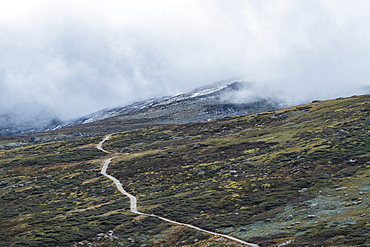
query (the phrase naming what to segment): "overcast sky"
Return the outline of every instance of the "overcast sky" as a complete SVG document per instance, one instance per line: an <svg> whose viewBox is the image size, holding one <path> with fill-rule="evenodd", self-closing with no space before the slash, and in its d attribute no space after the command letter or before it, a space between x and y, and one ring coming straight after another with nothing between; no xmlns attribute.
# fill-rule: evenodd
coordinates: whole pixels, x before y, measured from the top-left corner
<svg viewBox="0 0 370 247"><path fill-rule="evenodd" d="M16 109L23 112L50 112L65 120L81 116L101 109L155 96L167 95L185 91L214 82L230 78L238 78L255 83L254 93L264 96L277 96L292 104L315 100L370 92L370 1L366 0L198 0L157 0L153 1L131 0L13 0L2 2L0 10L0 100L1 112ZM251 94L245 94L246 101Z"/></svg>

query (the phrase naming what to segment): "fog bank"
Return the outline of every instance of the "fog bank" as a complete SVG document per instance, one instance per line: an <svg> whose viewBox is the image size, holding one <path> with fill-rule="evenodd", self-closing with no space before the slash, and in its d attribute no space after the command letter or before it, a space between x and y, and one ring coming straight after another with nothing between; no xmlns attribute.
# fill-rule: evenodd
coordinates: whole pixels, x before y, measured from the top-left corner
<svg viewBox="0 0 370 247"><path fill-rule="evenodd" d="M3 5L0 11L0 114L14 110L31 115L45 111L64 120L78 117L101 109L155 96L168 95L182 92L217 81L229 78L236 78L254 83L253 91L238 95L238 100L245 101L256 95L283 99L289 104L303 103L311 100L331 98L356 94L369 93L370 63L370 33L368 29L370 22L370 2L366 0L293 0L271 1L266 0L232 1L213 0L197 1L153 1L83 0L77 1L15 0Z"/></svg>

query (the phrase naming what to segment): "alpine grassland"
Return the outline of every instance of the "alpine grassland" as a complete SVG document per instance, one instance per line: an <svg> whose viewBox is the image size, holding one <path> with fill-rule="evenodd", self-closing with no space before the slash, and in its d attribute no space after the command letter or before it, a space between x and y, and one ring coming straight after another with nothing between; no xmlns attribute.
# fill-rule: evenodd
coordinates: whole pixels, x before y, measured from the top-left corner
<svg viewBox="0 0 370 247"><path fill-rule="evenodd" d="M129 200L116 189L112 182L100 173L103 161L111 156L95 148L107 133L113 136L104 143L104 148L116 156L106 172L117 178L128 192L137 197L139 210L144 213L153 214L215 232L230 235L263 246L370 246L370 94L316 102L278 110L250 115L230 117L210 121L167 125L130 123L114 118L86 125L87 131L95 130L95 135L84 135L84 125L37 134L13 136L0 139L0 216L0 246L206 246L243 246L230 240L169 223L153 217L135 214L130 211ZM47 141L35 141L36 135L47 136ZM127 131L121 132L121 126L129 126ZM76 131L75 138L60 138L60 136L73 136Z"/></svg>

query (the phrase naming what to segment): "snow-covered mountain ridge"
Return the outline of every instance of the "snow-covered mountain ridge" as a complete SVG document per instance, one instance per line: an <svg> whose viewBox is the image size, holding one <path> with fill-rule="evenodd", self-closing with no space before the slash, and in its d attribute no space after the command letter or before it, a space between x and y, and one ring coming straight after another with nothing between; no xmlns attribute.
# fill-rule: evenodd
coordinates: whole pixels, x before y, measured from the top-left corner
<svg viewBox="0 0 370 247"><path fill-rule="evenodd" d="M174 96L169 96L154 98L147 100L140 101L127 105L102 110L72 121L59 127L67 127L94 122L114 117L125 120L149 121L159 123L183 123L201 121L205 121L224 117L238 115L242 115L271 110L278 108L277 103L261 98L257 98L247 103L237 103L233 101L233 95L237 92L248 89L250 85L245 82L237 82L222 82L213 84L190 91L190 92L178 94Z"/></svg>
<svg viewBox="0 0 370 247"><path fill-rule="evenodd" d="M105 109L68 122L62 122L48 115L42 116L35 116L32 121L18 121L19 117L8 115L0 116L0 135L9 135L27 133L32 133L53 130L87 124L92 124L98 121L116 118L117 121L121 121L132 124L139 124L143 123L158 124L184 123L206 121L230 116L251 114L266 111L273 110L281 107L278 103L272 100L255 97L253 99L247 98L240 99L240 95L251 90L251 86L248 82L234 81L222 81L198 88L188 92L182 93L172 96L165 96L138 101L130 104Z"/></svg>

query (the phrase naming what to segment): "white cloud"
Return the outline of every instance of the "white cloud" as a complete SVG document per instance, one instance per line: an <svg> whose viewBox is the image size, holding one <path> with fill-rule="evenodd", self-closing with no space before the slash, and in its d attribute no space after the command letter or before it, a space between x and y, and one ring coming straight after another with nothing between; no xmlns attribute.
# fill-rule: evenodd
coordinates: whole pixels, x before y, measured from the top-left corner
<svg viewBox="0 0 370 247"><path fill-rule="evenodd" d="M95 111L105 107L122 104L139 99L187 90L216 81L232 77L238 77L255 82L255 92L269 96L276 95L293 104L315 99L344 96L361 93L361 89L369 85L370 35L368 30L370 2L366 0L349 1L345 0L291 0L273 1L265 0L233 1L192 1L97 0L57 1L37 0L15 0L3 5L0 11L0 102L2 111L22 106L35 110L44 105L64 119L75 117Z"/></svg>

